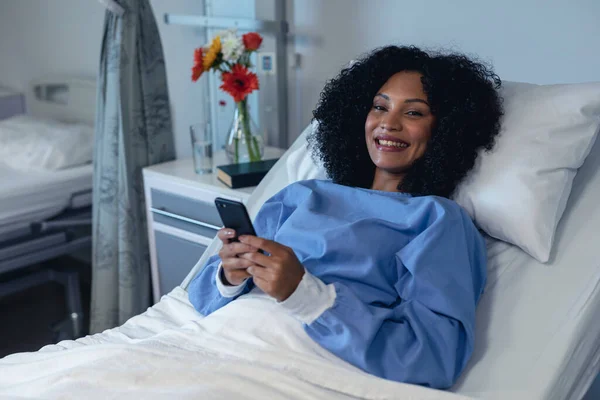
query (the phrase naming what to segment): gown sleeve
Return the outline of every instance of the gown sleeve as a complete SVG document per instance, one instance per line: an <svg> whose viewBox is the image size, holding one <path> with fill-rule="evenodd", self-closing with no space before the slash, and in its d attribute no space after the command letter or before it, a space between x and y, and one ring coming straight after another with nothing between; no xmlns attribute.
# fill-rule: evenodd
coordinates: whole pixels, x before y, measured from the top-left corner
<svg viewBox="0 0 600 400"><path fill-rule="evenodd" d="M399 298L392 304L365 304L347 285L337 282L331 284L335 289L335 300L331 306L304 328L310 337L332 353L369 373L386 379L438 388L448 388L454 383L464 368L473 350L475 310L486 280L486 253L483 239L469 218L462 211L437 219L396 254L395 261L398 277L395 287Z"/></svg>
<svg viewBox="0 0 600 400"><path fill-rule="evenodd" d="M246 280L243 287L236 295L232 296L223 295L219 289L217 284L218 274L220 270L221 260L217 253L209 258L206 264L192 281L189 286L188 291L189 300L196 310L203 315L208 315L229 303L239 297L249 292L254 286L252 279ZM288 186L265 202L254 219L253 225L258 236L271 240L273 240L275 234L281 225L289 216L293 211L295 206L287 201L288 196L286 194L290 190L290 186Z"/></svg>

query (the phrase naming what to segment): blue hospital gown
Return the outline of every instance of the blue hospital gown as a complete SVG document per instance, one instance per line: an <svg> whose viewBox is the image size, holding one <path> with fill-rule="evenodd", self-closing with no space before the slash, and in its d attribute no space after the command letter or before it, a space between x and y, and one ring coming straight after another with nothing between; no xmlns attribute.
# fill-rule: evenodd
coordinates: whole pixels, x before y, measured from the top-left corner
<svg viewBox="0 0 600 400"><path fill-rule="evenodd" d="M407 194L348 187L321 180L308 180L289 185L266 202L257 215L254 222L257 235L291 247L306 270L324 282L335 286L335 303L311 323L303 327L309 336L323 347L339 357L373 375L392 380L438 388L449 388L460 375L473 351L475 311L486 281L486 256L484 240L464 210L453 201L435 196L413 197ZM189 300L200 313L207 315L236 299L222 296L216 287L215 277L220 261L218 255L210 258L206 266L191 283L189 289ZM241 295L249 292L254 285L249 279Z"/></svg>

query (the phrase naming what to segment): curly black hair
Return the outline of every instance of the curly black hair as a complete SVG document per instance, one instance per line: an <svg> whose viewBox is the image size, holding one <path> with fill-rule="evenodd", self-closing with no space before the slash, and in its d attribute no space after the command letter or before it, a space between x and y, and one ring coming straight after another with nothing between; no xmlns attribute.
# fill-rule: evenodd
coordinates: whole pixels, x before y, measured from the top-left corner
<svg viewBox="0 0 600 400"><path fill-rule="evenodd" d="M459 183L473 167L479 150L492 148L494 140L500 129L500 118L502 114L502 101L497 91L501 84L500 78L487 66L460 54L428 53L414 46L406 47L388 46L375 50L342 71L325 85L313 115L318 124L316 130L309 138L309 144L315 156L320 158L330 179L339 184L355 187L370 188L374 180L375 167L369 155L365 140L364 125L375 95L391 76L401 71L414 71L422 74L421 81L432 112L436 119L424 156L415 161L400 184L397 190L417 196L432 195L450 197Z"/></svg>

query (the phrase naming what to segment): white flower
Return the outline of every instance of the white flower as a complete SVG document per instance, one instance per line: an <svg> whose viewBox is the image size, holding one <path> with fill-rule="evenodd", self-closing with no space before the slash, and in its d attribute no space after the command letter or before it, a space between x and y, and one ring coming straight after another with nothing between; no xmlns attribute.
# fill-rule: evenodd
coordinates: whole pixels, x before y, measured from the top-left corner
<svg viewBox="0 0 600 400"><path fill-rule="evenodd" d="M243 54L244 48L243 42L241 38L237 37L235 30L228 30L219 33L218 35L221 39L223 59L226 61L237 62L238 58Z"/></svg>
<svg viewBox="0 0 600 400"><path fill-rule="evenodd" d="M233 35L236 36L237 34L237 30L236 28L233 28L229 29L223 30L216 32L217 33L213 36L219 36L222 38L225 36L229 35Z"/></svg>

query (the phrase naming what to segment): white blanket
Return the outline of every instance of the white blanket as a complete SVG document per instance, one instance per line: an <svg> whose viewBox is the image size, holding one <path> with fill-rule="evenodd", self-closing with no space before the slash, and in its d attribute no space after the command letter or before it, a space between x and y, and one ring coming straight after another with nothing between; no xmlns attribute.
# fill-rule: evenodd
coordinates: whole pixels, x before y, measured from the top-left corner
<svg viewBox="0 0 600 400"><path fill-rule="evenodd" d="M74 341L66 341L44 348L38 352L15 354L0 360L0 396L27 398L113 399L117 398L170 399L350 399L354 398L377 399L466 399L455 394L383 380L367 374L325 351L307 336L300 323L283 312L275 301L262 294L252 293L243 297L205 318L199 315L187 300L187 292L177 288L141 316L136 316L120 327Z"/></svg>

